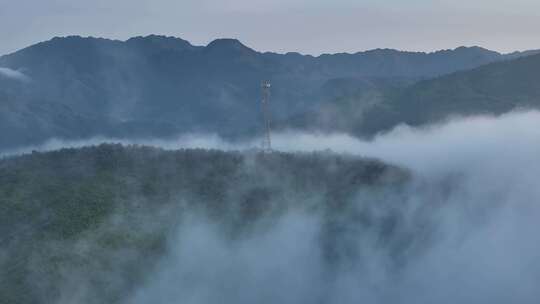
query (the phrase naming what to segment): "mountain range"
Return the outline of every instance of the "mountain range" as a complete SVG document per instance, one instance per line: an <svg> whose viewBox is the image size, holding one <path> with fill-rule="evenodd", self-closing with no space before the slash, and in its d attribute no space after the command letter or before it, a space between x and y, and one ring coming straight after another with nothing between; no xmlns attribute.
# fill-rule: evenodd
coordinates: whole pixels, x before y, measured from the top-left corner
<svg viewBox="0 0 540 304"><path fill-rule="evenodd" d="M230 139L256 135L260 130L260 84L264 79L272 82L271 110L275 129L296 128L303 130L345 131L361 136L370 136L400 123L420 124L444 117L448 114L497 113L519 106L535 106L538 89L534 81L539 50L503 54L478 47L465 47L428 53L379 49L356 53L324 54L316 57L297 53L280 54L256 51L233 39L217 39L205 46L196 46L179 38L152 35L145 37L136 37L123 41L77 36L58 38L36 44L0 58L0 150L38 144L50 138L80 139L95 136L165 138L188 132L215 133Z"/></svg>

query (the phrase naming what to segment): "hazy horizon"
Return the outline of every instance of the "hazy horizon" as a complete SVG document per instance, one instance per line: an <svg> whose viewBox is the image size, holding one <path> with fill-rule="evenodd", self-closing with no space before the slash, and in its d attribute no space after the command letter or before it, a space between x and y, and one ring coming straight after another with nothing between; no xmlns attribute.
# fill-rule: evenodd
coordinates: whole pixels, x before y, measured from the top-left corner
<svg viewBox="0 0 540 304"><path fill-rule="evenodd" d="M382 3L372 0L359 1L341 0L331 2L298 0L291 1L231 0L215 3L209 0L176 2L171 0L99 1L85 2L81 1L47 0L36 2L32 0L23 0L16 2L0 0L0 5L8 9L0 10L0 55L8 54L30 45L57 36L81 35L125 40L130 37L157 34L180 37L198 45L205 45L216 38L232 37L255 49L280 53L291 52L314 55L326 53L355 52L380 48L427 52L464 46L476 45L502 53L540 48L536 40L536 29L540 27L540 4L531 0L501 0L496 2L481 0L471 4L463 0L453 1L443 0L436 3L424 0L401 3L393 1Z"/></svg>
<svg viewBox="0 0 540 304"><path fill-rule="evenodd" d="M507 51L501 51L485 47L481 45L458 45L440 49L426 50L419 50L403 49L388 47L377 47L373 48L347 51L325 52L318 54L312 54L294 50L289 50L275 51L263 49L259 49L250 45L238 38L234 37L217 37L210 40L206 43L195 43L181 36L177 36L156 33L152 34L131 36L126 38L113 38L102 36L86 36L77 34L61 36L51 36L50 38L32 43L24 46L11 52L5 53L0 53L0 56L8 55L31 46L57 38L79 37L84 38L104 39L108 40L125 42L126 41L133 38L143 37L156 36L180 39L187 41L193 45L196 46L204 47L216 40L227 39L235 39L239 41L247 47L261 53L267 52L281 54L294 53L298 53L302 55L318 57L322 55L345 54L351 54L367 52L378 50L393 50L402 52L421 53L425 53L427 54L451 50L455 50L462 47L469 48L477 47L502 54L510 54L516 52L521 52L534 50L538 50L539 48L524 49Z"/></svg>

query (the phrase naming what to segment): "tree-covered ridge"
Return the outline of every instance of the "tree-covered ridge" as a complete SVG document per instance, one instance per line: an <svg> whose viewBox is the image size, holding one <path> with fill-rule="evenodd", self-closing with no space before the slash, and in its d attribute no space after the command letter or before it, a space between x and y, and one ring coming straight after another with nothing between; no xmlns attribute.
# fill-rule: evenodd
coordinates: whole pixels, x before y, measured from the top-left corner
<svg viewBox="0 0 540 304"><path fill-rule="evenodd" d="M353 211L351 205L364 197L362 193L370 193L365 205L374 204L377 198L398 190L408 179L407 171L372 160L323 152L300 154L274 152L269 154L254 151L236 152L196 149L170 151L147 147L104 144L99 146L31 154L0 159L0 303L50 303L66 297L66 286L74 285L73 277L83 279L96 301L106 299L110 303L121 302L129 291L140 284L157 258L164 253L167 236L187 213L203 213L222 226L224 231L233 238L249 232L263 219L270 219L291 209L310 210L324 215L328 248L324 250L330 259L337 259L338 232L343 230L335 220L346 217L362 225L375 227L385 234L398 233L396 219L391 217L371 217L368 211ZM117 278L113 284L102 277Z"/></svg>
<svg viewBox="0 0 540 304"><path fill-rule="evenodd" d="M540 108L540 86L537 80L540 76L540 55L537 54L521 58L484 65L471 70L457 72L447 75L425 80L403 87L385 85L356 91L351 91L346 95L326 102L310 111L293 117L282 123L284 127L331 132L345 132L360 136L370 137L380 132L387 131L400 124L419 126L440 122L453 117L468 117L478 115L500 115L515 110Z"/></svg>

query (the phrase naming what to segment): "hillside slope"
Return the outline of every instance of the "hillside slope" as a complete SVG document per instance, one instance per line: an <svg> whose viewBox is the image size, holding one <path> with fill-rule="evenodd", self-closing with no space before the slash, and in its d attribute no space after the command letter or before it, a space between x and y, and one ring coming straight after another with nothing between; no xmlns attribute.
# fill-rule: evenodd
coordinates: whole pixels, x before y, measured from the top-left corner
<svg viewBox="0 0 540 304"><path fill-rule="evenodd" d="M355 92L322 104L309 112L295 116L282 123L284 127L331 132L350 132L359 136L372 136L378 132L384 131L403 123L415 126L438 122L453 116L498 115L517 109L540 109L540 54L526 57L489 64L467 71L462 71L416 83L407 87L387 87L383 89L374 88L370 91Z"/></svg>

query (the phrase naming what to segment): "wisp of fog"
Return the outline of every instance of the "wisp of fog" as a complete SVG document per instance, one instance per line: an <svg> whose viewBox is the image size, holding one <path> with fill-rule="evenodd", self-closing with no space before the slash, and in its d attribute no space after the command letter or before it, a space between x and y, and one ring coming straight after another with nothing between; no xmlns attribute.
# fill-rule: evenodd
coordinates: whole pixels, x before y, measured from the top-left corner
<svg viewBox="0 0 540 304"><path fill-rule="evenodd" d="M19 71L4 67L0 67L0 77L2 77L19 81L24 82L28 82L31 80L30 77Z"/></svg>

